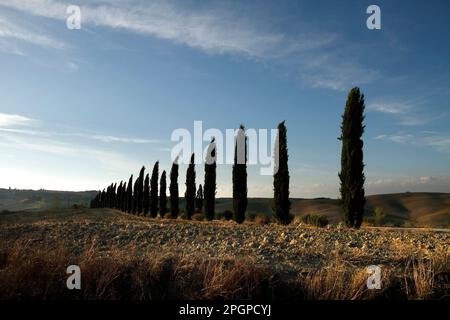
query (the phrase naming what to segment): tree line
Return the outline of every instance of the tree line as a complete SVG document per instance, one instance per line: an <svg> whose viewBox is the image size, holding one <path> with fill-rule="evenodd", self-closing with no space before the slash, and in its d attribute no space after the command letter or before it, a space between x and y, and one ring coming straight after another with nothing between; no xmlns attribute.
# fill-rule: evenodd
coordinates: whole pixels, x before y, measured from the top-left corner
<svg viewBox="0 0 450 320"><path fill-rule="evenodd" d="M163 217L177 218L180 213L178 180L179 176L178 157L172 164L170 172L169 197L167 197L167 178L164 170L159 177L159 161L154 164L151 176L145 173L145 166L141 168L139 175L133 184L133 174L127 182L113 183L97 194L95 198L91 200L91 208L114 208L131 214L148 216L155 218L159 215ZM348 95L342 120L340 140L342 140L340 182L341 204L345 223L348 227L359 228L361 224L365 205L363 149L362 137L364 130L364 95L360 93L359 88L352 88ZM185 181L186 189L184 196L185 204L184 214L186 219L191 219L193 214L197 212L203 212L207 220L213 220L216 216L215 207L216 185L216 145L213 137L208 147L204 170L204 183L196 187L195 154L191 155L190 162L187 169ZM293 220L290 213L289 186L290 179L288 164L287 130L284 121L278 124L278 142L275 146L275 168L273 178L273 217L280 224L288 224ZM245 128L242 124L236 134L234 163L232 169L233 199L233 220L239 223L244 222L248 203L247 172L247 137L245 133Z"/></svg>

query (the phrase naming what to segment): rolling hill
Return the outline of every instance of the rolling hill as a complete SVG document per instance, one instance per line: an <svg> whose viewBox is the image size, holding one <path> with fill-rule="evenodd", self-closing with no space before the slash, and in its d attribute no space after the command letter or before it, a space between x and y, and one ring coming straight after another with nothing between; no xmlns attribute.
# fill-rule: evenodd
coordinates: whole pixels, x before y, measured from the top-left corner
<svg viewBox="0 0 450 320"><path fill-rule="evenodd" d="M367 197L365 220L369 222L373 221L375 207L383 209L386 224L394 226L416 226L449 227L450 219L450 194L446 193L398 193L396 194L388 194L372 195ZM6 210L11 211L36 211L68 208L74 205L88 206L90 201L95 195L97 191L74 192L39 190L16 190L0 189L0 211ZM304 215L309 213L326 215L331 223L338 223L341 219L339 200L327 198L303 199L291 199L292 204L291 211L294 215ZM272 198L249 198L247 214L250 216L263 214L270 215L272 210ZM216 203L216 211L221 212L232 209L232 198L217 198ZM181 198L180 208L184 208L184 202Z"/></svg>

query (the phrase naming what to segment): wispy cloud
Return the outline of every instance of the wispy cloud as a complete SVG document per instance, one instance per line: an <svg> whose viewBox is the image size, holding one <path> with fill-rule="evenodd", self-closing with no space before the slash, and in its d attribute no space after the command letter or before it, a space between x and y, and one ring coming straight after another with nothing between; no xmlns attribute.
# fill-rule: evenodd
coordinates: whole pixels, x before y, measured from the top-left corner
<svg viewBox="0 0 450 320"><path fill-rule="evenodd" d="M380 135L374 138L380 140L384 140L402 144L408 144L423 147L429 147L443 153L450 153L450 134L443 134L435 132L427 131L423 131L418 133L409 133L387 134Z"/></svg>
<svg viewBox="0 0 450 320"><path fill-rule="evenodd" d="M35 120L25 116L14 114L10 114L0 113L0 126L5 127L29 125L35 121Z"/></svg>
<svg viewBox="0 0 450 320"><path fill-rule="evenodd" d="M35 45L56 49L64 49L67 45L61 41L55 39L45 34L36 32L30 28L24 26L12 21L4 16L0 16L0 38L7 39L17 40L23 42L29 43ZM19 51L14 45L3 42L3 50L10 49L11 53L23 55L23 52Z"/></svg>
<svg viewBox="0 0 450 320"><path fill-rule="evenodd" d="M222 54L241 55L277 65L286 65L289 70L296 70L297 76L308 86L338 90L346 90L353 85L360 85L372 82L380 77L379 71L365 67L357 63L354 56L350 62L346 54L338 55L329 47L339 39L338 34L321 32L300 29L297 33L289 34L277 31L264 21L242 17L238 3L233 10L226 6L198 6L193 8L171 1L153 1L149 3L140 1L90 1L81 3L82 26L91 25L126 31L166 40L198 49L210 54ZM0 0L0 5L33 15L53 19L62 20L66 19L67 2L47 0Z"/></svg>
<svg viewBox="0 0 450 320"><path fill-rule="evenodd" d="M59 131L52 131L39 129L44 124L39 120L24 116L24 115L0 113L0 132L2 132L19 135L32 136L44 138L59 137L71 137L92 140L107 143L112 143L116 142L120 143L139 144L161 143L161 141L156 139L149 139L126 137L121 137L113 135L107 135L90 132L85 132L81 129L76 132L67 132L63 130ZM27 126L25 129L22 127Z"/></svg>
<svg viewBox="0 0 450 320"><path fill-rule="evenodd" d="M404 114L411 110L411 106L403 103L387 102L382 102L378 103L373 103L369 105L368 104L368 109L372 111L374 111L389 114L396 114L396 115L400 114Z"/></svg>
<svg viewBox="0 0 450 320"><path fill-rule="evenodd" d="M365 186L368 194L393 193L410 191L411 192L450 192L450 176L405 176L401 177L386 177L368 178Z"/></svg>

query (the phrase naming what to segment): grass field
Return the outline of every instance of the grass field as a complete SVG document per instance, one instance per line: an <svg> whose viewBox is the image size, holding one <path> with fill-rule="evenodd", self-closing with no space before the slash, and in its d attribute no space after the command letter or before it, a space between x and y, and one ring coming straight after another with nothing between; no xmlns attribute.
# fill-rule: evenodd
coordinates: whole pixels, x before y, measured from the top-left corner
<svg viewBox="0 0 450 320"><path fill-rule="evenodd" d="M359 230L349 230L335 226L316 228L296 223L286 226L248 222L238 225L231 221L197 221L175 220L128 215L112 209L88 209L81 208L35 212L19 212L0 215L0 299L247 299L251 298L292 299L444 299L449 297L450 260L449 253L450 232L443 231L378 228L363 228ZM80 265L82 275L82 290L72 291L66 289L66 267L72 264ZM379 265L382 271L382 289L369 291L366 285L368 265Z"/></svg>

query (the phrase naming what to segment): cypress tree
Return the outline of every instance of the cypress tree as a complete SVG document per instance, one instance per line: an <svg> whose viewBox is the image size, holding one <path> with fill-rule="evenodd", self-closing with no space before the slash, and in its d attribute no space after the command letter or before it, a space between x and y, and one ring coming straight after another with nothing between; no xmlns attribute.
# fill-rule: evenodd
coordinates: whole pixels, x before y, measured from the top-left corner
<svg viewBox="0 0 450 320"><path fill-rule="evenodd" d="M122 191L121 204L121 211L124 212L126 211L127 192L127 184L125 181L122 187Z"/></svg>
<svg viewBox="0 0 450 320"><path fill-rule="evenodd" d="M137 214L138 202L139 197L138 193L139 177L138 177L135 182L134 184L133 193L132 209L132 213L135 214Z"/></svg>
<svg viewBox="0 0 450 320"><path fill-rule="evenodd" d="M208 148L205 161L205 177L203 194L204 194L205 213L206 219L210 220L214 219L215 211L215 205L216 183L216 146L215 139L213 138Z"/></svg>
<svg viewBox="0 0 450 320"><path fill-rule="evenodd" d="M127 190L126 205L126 211L127 213L131 213L132 211L133 193L132 189L133 179L133 175L131 175L129 179Z"/></svg>
<svg viewBox="0 0 450 320"><path fill-rule="evenodd" d="M137 194L137 213L140 214L143 212L143 194L144 180L145 166L143 166L140 171L137 187L137 192L135 191Z"/></svg>
<svg viewBox="0 0 450 320"><path fill-rule="evenodd" d="M185 193L186 209L186 219L190 219L194 212L195 208L196 183L195 182L196 177L194 160L195 154L193 153L190 160L190 163L187 170L186 177L186 189Z"/></svg>
<svg viewBox="0 0 450 320"><path fill-rule="evenodd" d="M116 209L120 209L121 194L122 182L123 181L121 181L117 189L117 195L115 201L115 207Z"/></svg>
<svg viewBox="0 0 450 320"><path fill-rule="evenodd" d="M173 163L172 166L170 174L170 187L169 185L170 193L170 208L172 216L172 218L177 218L179 211L179 198L178 177L179 166L178 163L178 156Z"/></svg>
<svg viewBox="0 0 450 320"><path fill-rule="evenodd" d="M159 166L159 162L157 161L154 165L150 182L151 187L150 192L150 213L153 218L157 217L158 209L158 184Z"/></svg>
<svg viewBox="0 0 450 320"><path fill-rule="evenodd" d="M160 181L160 199L159 197L160 205L160 216L163 217L167 212L167 205L166 186L166 173L165 169L162 173Z"/></svg>
<svg viewBox="0 0 450 320"><path fill-rule="evenodd" d="M111 208L115 208L116 206L116 196L117 196L116 192L117 188L117 184L115 182L112 188L112 195L111 204Z"/></svg>
<svg viewBox="0 0 450 320"><path fill-rule="evenodd" d="M364 110L365 108L364 95L360 93L359 88L355 87L349 92L346 104L341 128L342 132L339 138L342 142L341 161L341 172L339 173L342 210L344 215L344 220L347 227L359 228L362 222L366 200L365 198L364 181L365 183L363 156L363 143L362 136L364 132Z"/></svg>
<svg viewBox="0 0 450 320"><path fill-rule="evenodd" d="M248 202L247 197L247 138L245 134L245 129L243 125L241 125L237 133L236 139L235 152L234 163L232 171L233 191L233 208L234 220L239 223L244 222L245 218L245 214L247 207Z"/></svg>
<svg viewBox="0 0 450 320"><path fill-rule="evenodd" d="M275 146L274 155L275 159L274 188L274 216L278 223L283 224L289 224L292 218L290 214L289 185L288 155L287 144L287 130L285 126L285 122L283 121L278 126L278 142Z"/></svg>
<svg viewBox="0 0 450 320"><path fill-rule="evenodd" d="M200 184L197 192L196 199L196 209L198 212L202 212L203 208L203 192L202 185Z"/></svg>
<svg viewBox="0 0 450 320"><path fill-rule="evenodd" d="M149 174L147 174L145 178L143 193L143 212L144 216L148 215L150 206L150 191L149 178Z"/></svg>

